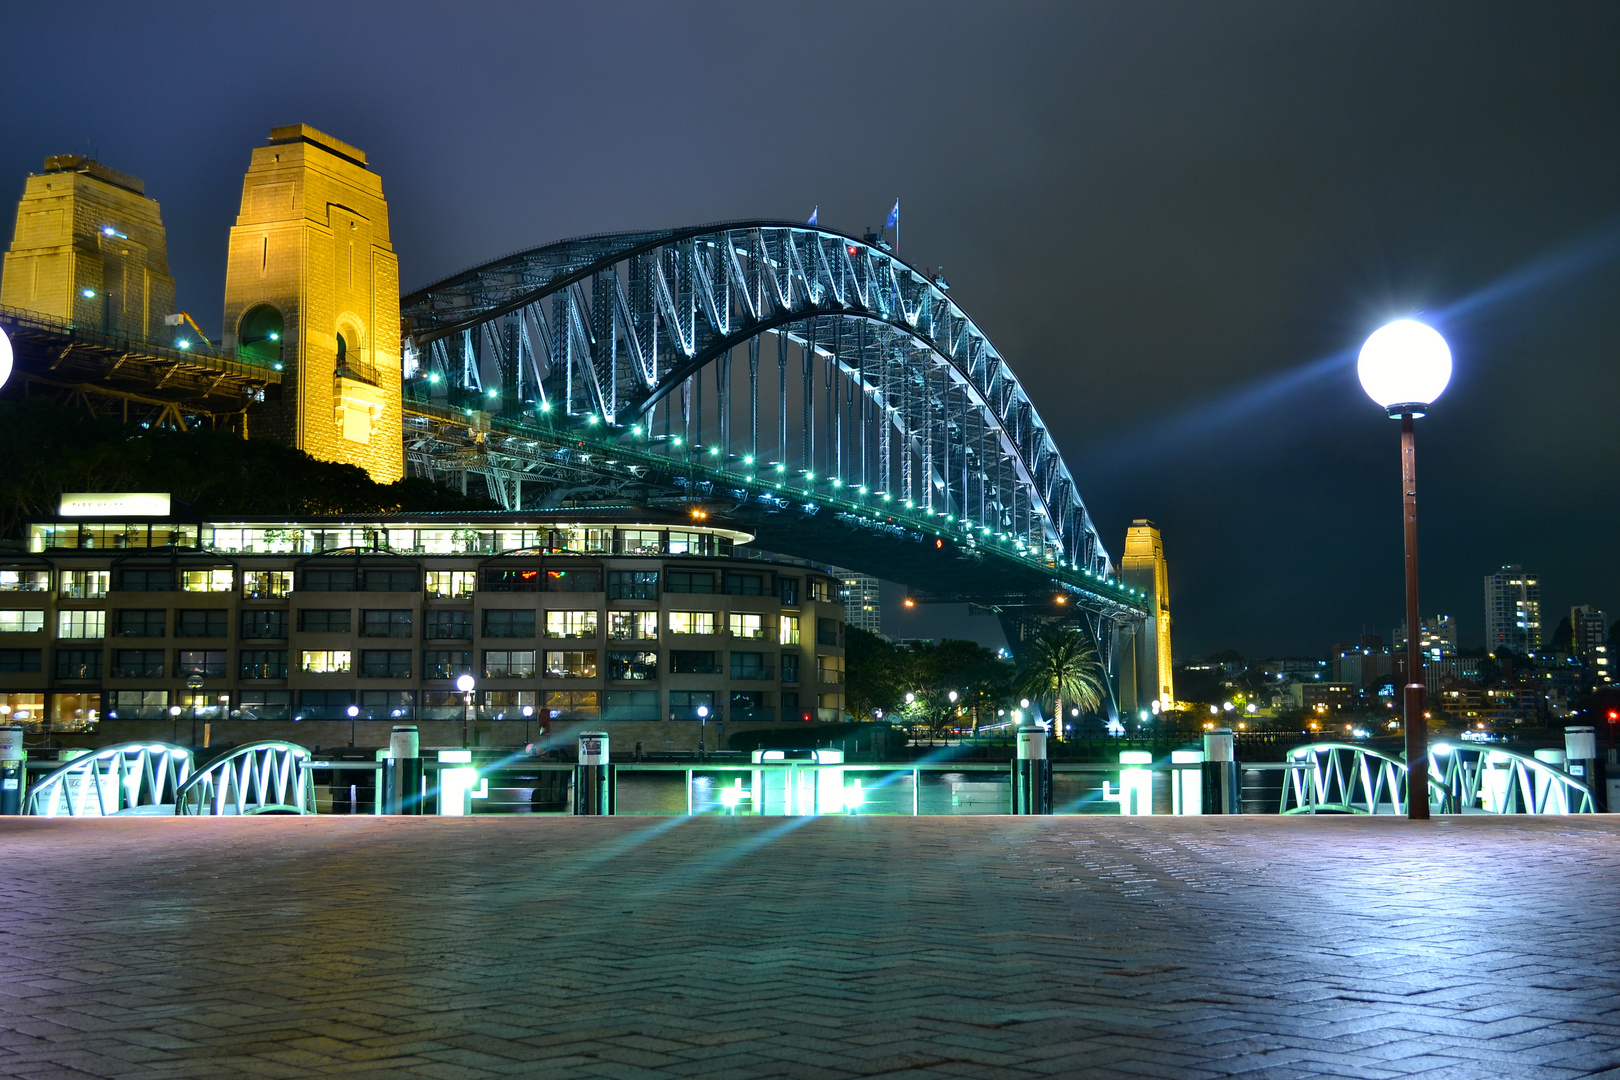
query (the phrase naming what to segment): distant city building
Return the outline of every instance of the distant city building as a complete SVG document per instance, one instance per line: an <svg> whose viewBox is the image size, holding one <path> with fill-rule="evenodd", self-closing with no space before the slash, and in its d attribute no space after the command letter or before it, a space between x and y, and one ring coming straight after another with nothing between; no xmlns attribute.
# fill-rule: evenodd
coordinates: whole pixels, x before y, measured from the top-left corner
<svg viewBox="0 0 1620 1080"><path fill-rule="evenodd" d="M878 578L832 567L840 583L840 596L844 604L846 613L846 625L876 634L882 634L881 608Z"/></svg>
<svg viewBox="0 0 1620 1080"><path fill-rule="evenodd" d="M1359 646L1337 645L1333 650L1331 677L1334 681L1349 684L1358 688L1363 694L1374 690L1393 674L1391 651L1384 644L1380 635L1362 636Z"/></svg>
<svg viewBox="0 0 1620 1080"><path fill-rule="evenodd" d="M1510 565L1484 578L1484 592L1487 635L1486 646L1493 653L1508 649L1520 657L1539 651L1542 643L1541 592L1539 575L1525 572L1521 566Z"/></svg>
<svg viewBox="0 0 1620 1080"><path fill-rule="evenodd" d="M1457 654L1457 631L1454 617L1447 615L1436 615L1422 620L1419 639L1420 649L1426 663L1449 658ZM1407 630L1404 621L1395 631L1393 637L1396 649L1401 652L1407 645Z"/></svg>
<svg viewBox="0 0 1620 1080"><path fill-rule="evenodd" d="M1155 700L1162 708L1170 708L1174 701L1167 567L1161 535L1152 521L1137 518L1128 529L1118 577L1124 584L1139 589L1150 601L1150 617L1134 628L1127 628L1120 636L1120 708L1127 713L1149 709Z"/></svg>
<svg viewBox="0 0 1620 1080"><path fill-rule="evenodd" d="M1593 683L1604 684L1612 682L1611 668L1608 654L1608 620L1605 612L1589 605L1582 605L1571 608L1570 620L1572 631L1572 652L1587 665L1589 678Z"/></svg>

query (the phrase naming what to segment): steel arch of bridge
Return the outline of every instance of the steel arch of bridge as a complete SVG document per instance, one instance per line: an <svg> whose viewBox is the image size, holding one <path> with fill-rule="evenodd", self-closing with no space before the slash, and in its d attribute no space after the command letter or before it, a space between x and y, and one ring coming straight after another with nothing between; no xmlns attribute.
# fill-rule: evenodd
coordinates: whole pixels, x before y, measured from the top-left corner
<svg viewBox="0 0 1620 1080"><path fill-rule="evenodd" d="M939 520L953 531L1008 540L1019 554L1107 578L1113 569L1068 468L1029 397L987 337L947 295L945 285L873 244L829 230L775 221L748 221L563 241L497 259L404 297L407 393L417 400L559 425L599 425L593 432L647 449L771 471L836 494L859 495ZM761 343L775 339L776 394L761 411ZM739 392L732 354L746 346L747 388ZM704 384L714 396L705 433ZM733 431L746 412L746 432Z"/></svg>

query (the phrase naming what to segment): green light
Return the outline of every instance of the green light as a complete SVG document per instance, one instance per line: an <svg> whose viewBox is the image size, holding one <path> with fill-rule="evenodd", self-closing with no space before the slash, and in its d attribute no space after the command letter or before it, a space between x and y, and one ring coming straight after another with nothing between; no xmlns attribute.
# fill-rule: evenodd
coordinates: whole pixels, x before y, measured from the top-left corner
<svg viewBox="0 0 1620 1080"><path fill-rule="evenodd" d="M181 339L176 342L176 347L181 350L189 349L190 345L189 341L185 339Z"/></svg>
<svg viewBox="0 0 1620 1080"><path fill-rule="evenodd" d="M860 486L858 489L859 494L864 495L868 493L868 489L864 486Z"/></svg>
<svg viewBox="0 0 1620 1080"><path fill-rule="evenodd" d="M268 334L268 339L272 341L280 341L280 335L276 332L272 332Z"/></svg>
<svg viewBox="0 0 1620 1080"><path fill-rule="evenodd" d="M279 362L273 364L273 369L279 371L283 370L283 364Z"/></svg>
<svg viewBox="0 0 1620 1080"><path fill-rule="evenodd" d="M81 294L84 298L93 299L97 295L94 289L88 288L82 290Z"/></svg>
<svg viewBox="0 0 1620 1080"><path fill-rule="evenodd" d="M807 480L815 480L815 475L813 472L807 471L805 475Z"/></svg>
<svg viewBox="0 0 1620 1080"><path fill-rule="evenodd" d="M587 418L587 423L590 425L595 425L598 421L598 417L594 414L590 414Z"/></svg>
<svg viewBox="0 0 1620 1080"><path fill-rule="evenodd" d="M886 492L882 497L883 501L886 502L891 501L891 496Z"/></svg>
<svg viewBox="0 0 1620 1080"><path fill-rule="evenodd" d="M720 452L718 447L711 447L709 450L709 454L712 456L717 456Z"/></svg>
<svg viewBox="0 0 1620 1080"><path fill-rule="evenodd" d="M642 428L638 425L634 425L632 429L632 434L639 436L642 432Z"/></svg>
<svg viewBox="0 0 1620 1080"><path fill-rule="evenodd" d="M832 485L836 488L842 487L842 483L841 479L836 478L832 481Z"/></svg>
<svg viewBox="0 0 1620 1080"><path fill-rule="evenodd" d="M754 461L753 455L745 455L744 460L743 458L744 464L752 465Z"/></svg>
<svg viewBox="0 0 1620 1080"><path fill-rule="evenodd" d="M430 384L437 384L440 380L438 373L434 372L427 377Z"/></svg>
<svg viewBox="0 0 1620 1080"><path fill-rule="evenodd" d="M486 396L493 399L498 397L498 392L495 388L491 388L486 392Z"/></svg>
<svg viewBox="0 0 1620 1080"><path fill-rule="evenodd" d="M551 409L549 402L542 402L538 410L543 413L548 413Z"/></svg>
<svg viewBox="0 0 1620 1080"><path fill-rule="evenodd" d="M778 473L782 473L785 472L785 464L778 463L775 468Z"/></svg>
<svg viewBox="0 0 1620 1080"><path fill-rule="evenodd" d="M679 436L674 436L671 440L672 445L676 446L680 446L683 442Z"/></svg>

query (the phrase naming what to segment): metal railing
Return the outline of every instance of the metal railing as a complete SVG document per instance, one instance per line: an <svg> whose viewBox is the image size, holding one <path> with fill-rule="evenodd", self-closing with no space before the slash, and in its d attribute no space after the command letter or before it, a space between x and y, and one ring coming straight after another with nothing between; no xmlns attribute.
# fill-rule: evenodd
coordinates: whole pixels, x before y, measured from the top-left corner
<svg viewBox="0 0 1620 1080"><path fill-rule="evenodd" d="M1596 799L1591 787L1548 762L1510 751L1439 744L1431 748L1428 781L1430 806L1438 813L1506 813L1563 814L1596 812ZM1317 743L1289 750L1289 764L1295 766L1282 789L1278 812L1284 814L1346 813L1351 814L1406 814L1408 770L1406 761L1364 746L1342 743Z"/></svg>
<svg viewBox="0 0 1620 1080"><path fill-rule="evenodd" d="M312 756L309 750L299 745L278 741L265 741L236 748L192 775L178 790L175 809L176 815L246 815L266 813L289 814L314 814L316 803L312 778L307 766Z"/></svg>
<svg viewBox="0 0 1620 1080"><path fill-rule="evenodd" d="M68 760L31 785L25 798L23 813L38 816L99 817L132 814L173 814L179 788L188 780L194 763L191 750L164 743L129 743L108 747Z"/></svg>

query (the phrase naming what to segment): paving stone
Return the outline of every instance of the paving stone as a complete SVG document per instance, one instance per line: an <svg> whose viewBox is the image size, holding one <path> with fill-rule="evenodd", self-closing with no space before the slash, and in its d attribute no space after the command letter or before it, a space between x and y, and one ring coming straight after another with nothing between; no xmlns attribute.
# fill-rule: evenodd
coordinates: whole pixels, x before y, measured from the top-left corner
<svg viewBox="0 0 1620 1080"><path fill-rule="evenodd" d="M1212 818L436 819L0 819L0 1076L23 1078L363 1077L662 1077L1087 1077L1395 1078L1620 1076L1620 819L1468 817L1417 825L1397 819Z"/></svg>

